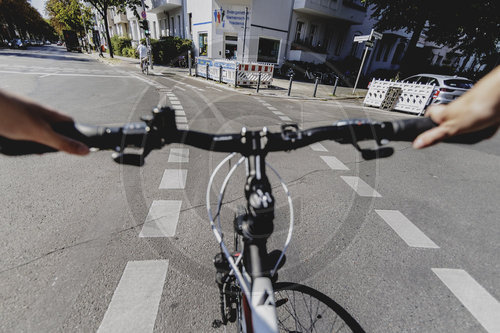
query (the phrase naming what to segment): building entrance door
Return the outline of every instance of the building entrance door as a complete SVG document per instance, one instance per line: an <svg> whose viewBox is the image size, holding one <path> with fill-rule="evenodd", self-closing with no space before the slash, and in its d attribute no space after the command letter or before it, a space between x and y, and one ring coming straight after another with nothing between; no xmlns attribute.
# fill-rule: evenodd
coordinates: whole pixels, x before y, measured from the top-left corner
<svg viewBox="0 0 500 333"><path fill-rule="evenodd" d="M225 38L225 51L224 51L226 60L227 59L234 60L237 58L237 47L238 37L236 36L226 35Z"/></svg>

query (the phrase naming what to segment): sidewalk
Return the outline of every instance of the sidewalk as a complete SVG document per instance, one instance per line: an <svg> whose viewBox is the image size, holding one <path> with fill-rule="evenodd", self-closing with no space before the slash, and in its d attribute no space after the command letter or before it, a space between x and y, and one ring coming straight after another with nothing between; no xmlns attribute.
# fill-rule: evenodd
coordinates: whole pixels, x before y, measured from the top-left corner
<svg viewBox="0 0 500 333"><path fill-rule="evenodd" d="M268 87L262 86L257 94L256 87L244 87L240 86L236 88L230 85L199 77L192 76L192 79L199 80L207 84L212 84L220 87L222 85L227 89L243 93L286 98L320 100L357 99L361 99L366 95L367 89L357 89L355 95L352 94L353 87L337 87L335 96L332 95L333 91L333 85L325 85L319 84L317 90L316 97L313 97L314 89L314 83L294 81L292 87L290 96L287 96L289 84L289 80L273 78L273 84ZM158 76L175 74L181 76L185 76L189 77L189 69L177 67L170 67L162 65L154 65L153 74ZM122 62L139 65L139 59L117 56L111 58L106 53L105 58L99 58L98 53L93 53L88 55L102 62L114 65ZM192 71L194 76L194 67Z"/></svg>

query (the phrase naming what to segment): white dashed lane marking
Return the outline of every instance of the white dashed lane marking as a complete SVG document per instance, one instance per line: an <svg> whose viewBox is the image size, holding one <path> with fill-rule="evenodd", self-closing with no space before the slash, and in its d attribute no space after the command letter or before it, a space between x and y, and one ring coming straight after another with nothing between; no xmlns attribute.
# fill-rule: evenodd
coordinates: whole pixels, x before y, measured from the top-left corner
<svg viewBox="0 0 500 333"><path fill-rule="evenodd" d="M182 91L187 91L183 88L178 86L175 86L173 87Z"/></svg>
<svg viewBox="0 0 500 333"><path fill-rule="evenodd" d="M178 223L182 201L174 200L154 200L151 206L142 229L139 235L140 238L155 237L175 237L176 229Z"/></svg>
<svg viewBox="0 0 500 333"><path fill-rule="evenodd" d="M160 189L184 189L186 184L187 174L187 169L166 169L164 172L159 188Z"/></svg>
<svg viewBox="0 0 500 333"><path fill-rule="evenodd" d="M189 162L189 149L185 148L171 148L168 160L168 162L181 163L185 163Z"/></svg>
<svg viewBox="0 0 500 333"><path fill-rule="evenodd" d="M278 109L274 107L267 107L268 109L272 111L276 111Z"/></svg>
<svg viewBox="0 0 500 333"><path fill-rule="evenodd" d="M408 246L414 247L427 248L440 248L416 226L407 218L399 211L395 210L375 210L378 215L406 242Z"/></svg>
<svg viewBox="0 0 500 333"><path fill-rule="evenodd" d="M319 151L326 152L328 151L321 143L317 142L318 143L314 143L308 146L314 151Z"/></svg>
<svg viewBox="0 0 500 333"><path fill-rule="evenodd" d="M262 103L262 105L267 107L271 107L272 105L268 103Z"/></svg>
<svg viewBox="0 0 500 333"><path fill-rule="evenodd" d="M489 333L500 332L500 303L471 276L466 271L459 269L433 268L432 270L476 319Z"/></svg>
<svg viewBox="0 0 500 333"><path fill-rule="evenodd" d="M350 169L339 160L336 157L332 156L320 156L320 157L331 169L336 170L348 170Z"/></svg>
<svg viewBox="0 0 500 333"><path fill-rule="evenodd" d="M279 115L283 115L285 114L279 111L273 111L274 114Z"/></svg>
<svg viewBox="0 0 500 333"><path fill-rule="evenodd" d="M287 116L279 116L280 119L284 121L292 121L292 119Z"/></svg>
<svg viewBox="0 0 500 333"><path fill-rule="evenodd" d="M98 327L97 333L114 332L153 332L155 321L157 316L158 308L168 269L168 260L150 260L148 261L134 261L128 262L99 328Z"/></svg>
<svg viewBox="0 0 500 333"><path fill-rule="evenodd" d="M382 197L378 192L361 179L359 177L353 176L341 176L341 177L358 195L366 197Z"/></svg>

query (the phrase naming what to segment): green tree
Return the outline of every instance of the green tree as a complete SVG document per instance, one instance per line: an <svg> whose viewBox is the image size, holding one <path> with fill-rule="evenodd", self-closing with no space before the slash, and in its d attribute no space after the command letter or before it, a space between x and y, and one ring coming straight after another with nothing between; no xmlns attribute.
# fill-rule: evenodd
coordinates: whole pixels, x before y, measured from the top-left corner
<svg viewBox="0 0 500 333"><path fill-rule="evenodd" d="M108 17L108 9L111 7L116 7L119 11L124 11L127 6L135 11L136 7L141 5L141 0L86 0L96 9L103 19L104 23L106 37L110 55L111 58L113 58L113 49L109 32Z"/></svg>
<svg viewBox="0 0 500 333"><path fill-rule="evenodd" d="M59 35L62 35L62 30L73 30L83 35L85 31L85 27L89 27L91 25L90 20L92 15L89 7L83 6L81 4L78 0L48 0L46 3L45 9L51 24Z"/></svg>
<svg viewBox="0 0 500 333"><path fill-rule="evenodd" d="M41 17L40 13L25 0L0 0L0 27L2 27L2 38L14 38L18 35L24 39L31 37L32 38L38 38L53 39L53 30L48 25L46 21Z"/></svg>
<svg viewBox="0 0 500 333"><path fill-rule="evenodd" d="M493 59L499 55L496 49L500 34L500 2L496 0L490 0L482 1L478 0L464 1L443 0L439 1L427 0L401 0L397 1L389 0L363 0L366 4L374 9L371 17L377 20L375 28L381 30L397 30L402 29L412 34L404 57L401 64L401 71L406 72L416 60L416 44L424 30L428 40L451 47L456 50L460 50L466 56L476 55L481 56L485 59Z"/></svg>

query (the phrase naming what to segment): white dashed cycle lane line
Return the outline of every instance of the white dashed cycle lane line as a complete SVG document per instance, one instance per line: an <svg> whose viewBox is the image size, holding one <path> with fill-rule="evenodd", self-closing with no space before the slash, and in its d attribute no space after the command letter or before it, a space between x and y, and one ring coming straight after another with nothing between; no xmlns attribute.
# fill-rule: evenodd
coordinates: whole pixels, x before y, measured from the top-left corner
<svg viewBox="0 0 500 333"><path fill-rule="evenodd" d="M153 332L161 296L166 278L168 267L168 260L149 260L145 261L130 261L127 264L102 321L97 331L98 333L117 332L141 332L148 333Z"/></svg>
<svg viewBox="0 0 500 333"><path fill-rule="evenodd" d="M496 333L500 332L500 303L470 275L465 271L460 269L438 268L432 268L432 270L465 307L485 329L489 333Z"/></svg>

